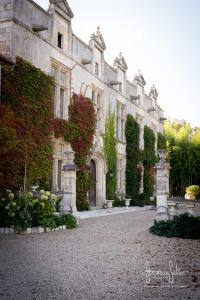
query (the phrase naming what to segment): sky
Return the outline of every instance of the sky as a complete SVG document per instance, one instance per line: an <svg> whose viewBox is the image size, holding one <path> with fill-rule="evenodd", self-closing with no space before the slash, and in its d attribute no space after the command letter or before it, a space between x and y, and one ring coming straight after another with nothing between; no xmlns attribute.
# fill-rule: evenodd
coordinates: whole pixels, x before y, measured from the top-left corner
<svg viewBox="0 0 200 300"><path fill-rule="evenodd" d="M105 58L108 63L112 65L115 57L122 53L128 65L127 78L132 81L140 68L147 84L144 88L147 95L151 87L154 83L159 93L158 104L165 110L165 117L172 119L184 119L194 127L200 125L200 95L199 91L200 85L199 75L200 71L200 0L125 0L121 1L117 0L69 0L68 3L74 14L72 21L73 32L84 41L88 43L92 33L96 31L98 25L106 44ZM33 0L46 9L48 6L48 0Z"/></svg>

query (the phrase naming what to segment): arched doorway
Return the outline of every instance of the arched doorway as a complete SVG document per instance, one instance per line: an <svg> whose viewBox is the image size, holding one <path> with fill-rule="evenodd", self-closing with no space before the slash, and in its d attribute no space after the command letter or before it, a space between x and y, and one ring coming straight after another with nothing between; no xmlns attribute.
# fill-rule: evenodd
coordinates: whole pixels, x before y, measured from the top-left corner
<svg viewBox="0 0 200 300"><path fill-rule="evenodd" d="M90 174L91 182L89 194L90 204L91 207L95 207L96 205L96 164L94 160L92 159L90 163Z"/></svg>

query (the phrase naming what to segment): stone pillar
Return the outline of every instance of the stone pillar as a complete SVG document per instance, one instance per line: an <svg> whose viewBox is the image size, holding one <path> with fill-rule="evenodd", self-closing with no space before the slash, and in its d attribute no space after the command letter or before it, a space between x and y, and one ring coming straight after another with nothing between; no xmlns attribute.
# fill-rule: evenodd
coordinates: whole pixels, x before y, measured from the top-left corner
<svg viewBox="0 0 200 300"><path fill-rule="evenodd" d="M63 194L61 202L61 206L60 208L61 212L71 212L76 213L77 210L76 205L76 166L74 162L74 153L73 151L69 151L65 154L66 156L66 162L63 166L62 173L62 188Z"/></svg>
<svg viewBox="0 0 200 300"><path fill-rule="evenodd" d="M168 220L169 218L168 204L167 201L169 194L169 176L170 164L166 162L166 150L160 150L158 151L160 159L159 163L157 163L155 167L156 171L156 191L157 205L157 209L156 220L159 221L164 220Z"/></svg>

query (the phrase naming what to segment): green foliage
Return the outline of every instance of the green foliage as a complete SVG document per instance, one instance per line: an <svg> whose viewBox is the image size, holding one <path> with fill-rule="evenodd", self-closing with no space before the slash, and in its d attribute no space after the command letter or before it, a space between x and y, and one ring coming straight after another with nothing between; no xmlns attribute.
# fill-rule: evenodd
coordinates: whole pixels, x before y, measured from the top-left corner
<svg viewBox="0 0 200 300"><path fill-rule="evenodd" d="M155 222L155 224L150 228L150 232L157 235L161 236L172 237L176 237L190 239L200 239L200 230L199 232L200 224L200 218L198 217L194 217L187 214L183 214L179 216L177 216L172 220Z"/></svg>
<svg viewBox="0 0 200 300"><path fill-rule="evenodd" d="M113 207L124 207L125 205L125 200L124 199L120 199L117 197L116 196L113 202Z"/></svg>
<svg viewBox="0 0 200 300"><path fill-rule="evenodd" d="M138 196L138 205L139 207L143 207L145 203L145 194L144 193L140 193Z"/></svg>
<svg viewBox="0 0 200 300"><path fill-rule="evenodd" d="M104 145L104 152L107 164L106 184L106 197L109 201L114 199L117 186L117 149L116 151L117 141L115 135L115 117L114 113L109 112L109 113L106 120L105 129L105 133L103 137Z"/></svg>
<svg viewBox="0 0 200 300"><path fill-rule="evenodd" d="M76 134L74 136L71 140L72 148L75 152L75 162L78 168L77 175L77 209L80 211L89 209L89 201L87 197L88 192L90 187L90 179L89 172L87 164L87 159L90 153L92 146L94 136L95 132L96 118L94 106L91 100L80 95L79 96L74 94L71 103L69 107L69 123L71 127L75 129Z"/></svg>
<svg viewBox="0 0 200 300"><path fill-rule="evenodd" d="M196 199L200 193L200 187L197 185L190 185L190 186L186 188L186 193L189 195L191 195L195 197Z"/></svg>
<svg viewBox="0 0 200 300"><path fill-rule="evenodd" d="M0 189L4 189L8 188L17 189L23 185L24 171L25 163L27 167L27 185L29 186L35 182L49 181L51 176L52 162L52 152L50 132L50 123L52 116L52 93L53 79L37 68L30 63L18 57L14 68L5 65L2 71L2 102L0 105L0 140L1 144L0 153Z"/></svg>
<svg viewBox="0 0 200 300"><path fill-rule="evenodd" d="M13 227L19 231L22 231L29 227L40 226L53 229L61 225L65 225L69 228L76 228L76 219L71 215L54 216L53 213L56 209L57 206L60 201L60 197L50 193L50 192L42 190L35 197L31 192L23 193L18 196L14 195L10 190L6 190L0 198L0 227Z"/></svg>
<svg viewBox="0 0 200 300"><path fill-rule="evenodd" d="M47 217L42 220L40 225L46 230L47 228L54 229L58 227L58 226L62 226L64 225L67 227L65 228L72 229L77 228L77 223L76 219L73 215L69 214L66 214L62 215L58 215L60 216L54 215L50 215L52 216Z"/></svg>
<svg viewBox="0 0 200 300"><path fill-rule="evenodd" d="M154 187L154 180L155 182L154 175L154 166L156 162L155 148L155 144L156 140L153 130L151 129L147 126L145 126L144 129L144 142L143 161L144 171L143 184L146 201L153 195Z"/></svg>
<svg viewBox="0 0 200 300"><path fill-rule="evenodd" d="M166 147L166 140L164 136L164 135L159 132L157 136L157 147L158 151L160 149L166 149L167 145Z"/></svg>
<svg viewBox="0 0 200 300"><path fill-rule="evenodd" d="M140 128L138 123L137 122L133 117L133 116L128 114L127 117L125 129L126 143L126 193L130 196L132 200L132 204L137 204L137 201L140 188L141 176L141 169L139 165L141 158L141 154L139 148L139 144Z"/></svg>
<svg viewBox="0 0 200 300"><path fill-rule="evenodd" d="M200 132L198 128L194 130L185 122L165 122L164 131L165 137L167 141L168 160L171 166L170 175L170 193L175 196L184 196L186 187L190 185L200 185L200 175L199 171L200 167Z"/></svg>

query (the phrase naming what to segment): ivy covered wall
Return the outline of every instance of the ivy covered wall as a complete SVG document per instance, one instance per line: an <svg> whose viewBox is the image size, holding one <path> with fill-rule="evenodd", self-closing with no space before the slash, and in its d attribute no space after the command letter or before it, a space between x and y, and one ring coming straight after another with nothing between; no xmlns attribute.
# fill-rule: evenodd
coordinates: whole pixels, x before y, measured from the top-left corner
<svg viewBox="0 0 200 300"><path fill-rule="evenodd" d="M133 204L137 204L139 192L140 190L141 174L141 170L139 166L139 163L141 159L141 153L139 147L140 127L136 120L134 119L132 115L128 114L127 117L125 129L126 143L126 191L127 197L129 197L133 200Z"/></svg>
<svg viewBox="0 0 200 300"><path fill-rule="evenodd" d="M117 147L117 142L115 134L115 114L110 112L109 113L106 120L105 127L105 132L103 137L104 147L104 152L106 160L107 165L106 182L106 199L109 200L114 200L115 195L117 187L117 152L116 145Z"/></svg>
<svg viewBox="0 0 200 300"><path fill-rule="evenodd" d="M18 57L14 67L4 65L2 75L2 94L0 108L0 189L9 189L19 190L23 185L25 164L27 172L27 188L33 184L37 183L41 186L50 185L51 174L52 170L52 135L57 138L62 137L66 142L70 142L75 153L75 162L77 166L77 205L80 210L89 208L87 193L90 187L89 174L87 163L87 159L90 153L95 132L96 117L94 106L91 100L74 94L69 105L69 121L53 117L53 106L52 89L54 81L52 77L47 75L30 63Z"/></svg>
<svg viewBox="0 0 200 300"><path fill-rule="evenodd" d="M51 176L52 162L52 150L50 130L52 115L52 93L53 79L31 64L18 57L14 67L7 66L1 62L3 66L2 71L2 94L0 108L0 189L8 188L17 189L23 186L24 172L26 164L27 176L27 185L31 185L33 182L44 183L49 182Z"/></svg>
<svg viewBox="0 0 200 300"><path fill-rule="evenodd" d="M153 196L154 186L155 179L154 178L155 171L154 170L154 166L156 162L155 146L156 138L154 133L152 129L151 130L148 126L144 126L144 141L143 160L144 171L143 182L144 194L147 201L149 197Z"/></svg>

